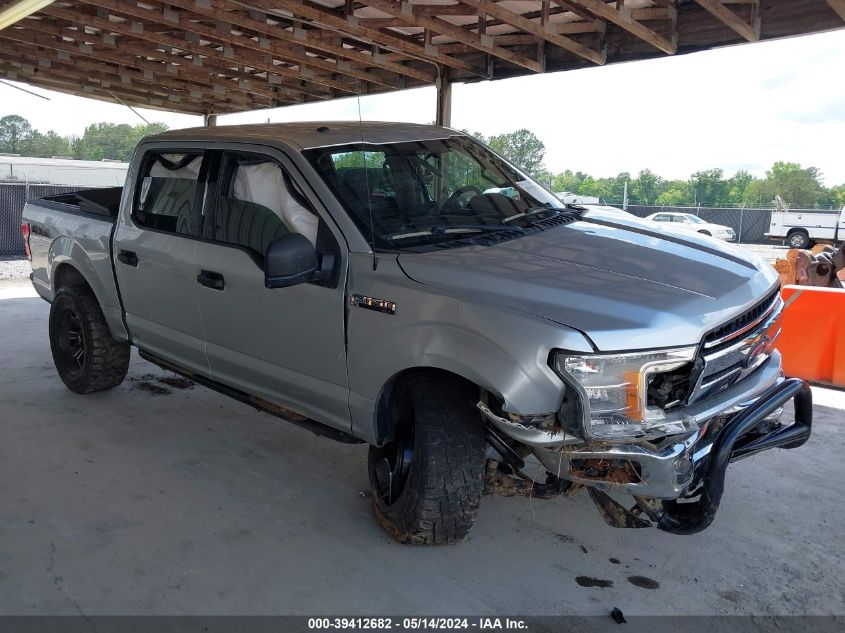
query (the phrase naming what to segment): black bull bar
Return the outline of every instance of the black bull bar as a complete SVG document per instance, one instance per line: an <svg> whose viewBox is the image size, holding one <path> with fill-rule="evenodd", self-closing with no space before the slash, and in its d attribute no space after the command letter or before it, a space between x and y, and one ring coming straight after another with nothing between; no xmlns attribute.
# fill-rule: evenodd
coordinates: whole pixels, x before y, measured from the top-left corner
<svg viewBox="0 0 845 633"><path fill-rule="evenodd" d="M727 467L731 461L765 450L776 447L790 449L803 445L810 437L812 425L812 392L806 381L791 377L769 388L751 405L730 419L719 431L707 459L700 465L701 473L698 478L701 482L699 498L693 502L682 502L675 500L662 501L663 513L657 523L658 528L670 533L684 535L697 533L705 529L713 522L723 494ZM762 435L755 432L769 415L794 397L794 423L782 426Z"/></svg>

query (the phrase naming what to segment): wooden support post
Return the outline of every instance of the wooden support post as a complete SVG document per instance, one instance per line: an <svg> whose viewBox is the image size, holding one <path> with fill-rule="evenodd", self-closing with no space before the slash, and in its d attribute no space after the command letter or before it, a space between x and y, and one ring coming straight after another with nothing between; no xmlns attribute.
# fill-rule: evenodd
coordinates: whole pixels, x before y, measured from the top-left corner
<svg viewBox="0 0 845 633"><path fill-rule="evenodd" d="M435 122L437 126L450 127L451 125L452 85L449 76L448 69L444 68L440 70L437 81L437 92L436 115Z"/></svg>

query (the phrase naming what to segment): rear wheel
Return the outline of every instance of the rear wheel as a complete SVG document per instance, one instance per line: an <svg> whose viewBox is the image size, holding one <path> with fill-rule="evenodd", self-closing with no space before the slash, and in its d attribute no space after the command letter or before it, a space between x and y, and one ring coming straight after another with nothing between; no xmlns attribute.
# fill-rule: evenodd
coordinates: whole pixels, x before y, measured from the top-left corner
<svg viewBox="0 0 845 633"><path fill-rule="evenodd" d="M791 232L787 238L788 245L792 248L799 249L804 249L810 247L810 239L808 233L802 230Z"/></svg>
<svg viewBox="0 0 845 633"><path fill-rule="evenodd" d="M62 287L57 291L50 310L49 329L51 349L55 365L61 379L70 390L82 394L110 389L120 384L125 377L128 369L130 350L129 344L117 341L112 338L101 309L92 292L83 286Z"/></svg>
<svg viewBox="0 0 845 633"><path fill-rule="evenodd" d="M384 528L400 542L431 545L452 543L465 539L475 519L483 490L483 480L485 461L485 443L484 428L475 405L477 395L471 387L453 379L421 374L408 384L406 392L397 397L403 401L397 409L396 431L392 440L383 446L370 448L368 466L375 515Z"/></svg>

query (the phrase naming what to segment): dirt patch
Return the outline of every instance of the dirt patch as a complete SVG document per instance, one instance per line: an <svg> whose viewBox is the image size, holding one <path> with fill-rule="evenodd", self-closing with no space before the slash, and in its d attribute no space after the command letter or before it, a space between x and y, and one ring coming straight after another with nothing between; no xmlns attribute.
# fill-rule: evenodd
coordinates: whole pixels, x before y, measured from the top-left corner
<svg viewBox="0 0 845 633"><path fill-rule="evenodd" d="M149 373L129 378L132 384L131 389L136 390L143 391L156 396L169 395L173 393L173 389L183 390L192 389L195 385L194 381L178 376L165 376Z"/></svg>
<svg viewBox="0 0 845 633"><path fill-rule="evenodd" d="M632 584L638 587L651 590L659 589L659 582L644 576L634 575L628 577L627 580Z"/></svg>
<svg viewBox="0 0 845 633"><path fill-rule="evenodd" d="M590 588L595 587L603 589L606 588L613 587L613 581L594 578L586 576L578 576L574 579L578 585L582 587L586 587Z"/></svg>
<svg viewBox="0 0 845 633"><path fill-rule="evenodd" d="M132 384L132 389L146 392L156 396L163 395L168 395L173 392L169 389L153 382L139 381Z"/></svg>
<svg viewBox="0 0 845 633"><path fill-rule="evenodd" d="M191 389L195 386L195 383L189 379L177 376L166 376L155 379L160 383L180 390Z"/></svg>

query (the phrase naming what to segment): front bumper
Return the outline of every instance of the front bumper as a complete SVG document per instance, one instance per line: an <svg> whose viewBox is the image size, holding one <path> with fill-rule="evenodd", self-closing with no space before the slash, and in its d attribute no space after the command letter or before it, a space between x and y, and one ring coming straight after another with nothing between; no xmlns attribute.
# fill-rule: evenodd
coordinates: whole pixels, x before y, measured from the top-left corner
<svg viewBox="0 0 845 633"><path fill-rule="evenodd" d="M753 374L719 395L686 408L684 415L695 420L700 428L692 434L667 438L658 444L647 442L624 444L592 442L584 443L572 437L553 436L534 428L533 436L524 425L515 430L512 421L488 418L501 430L531 447L533 452L551 474L588 487L599 507L615 504L610 513L601 511L608 523L622 527L653 525L671 533L686 534L702 530L712 522L721 498L727 466L731 461L774 447L794 448L803 444L810 436L812 421L812 395L808 385L799 379L786 379L781 376L779 354L775 351L769 361ZM639 504L634 515L607 496L607 492L632 494ZM783 404L794 398L795 422L783 426L779 421Z"/></svg>

